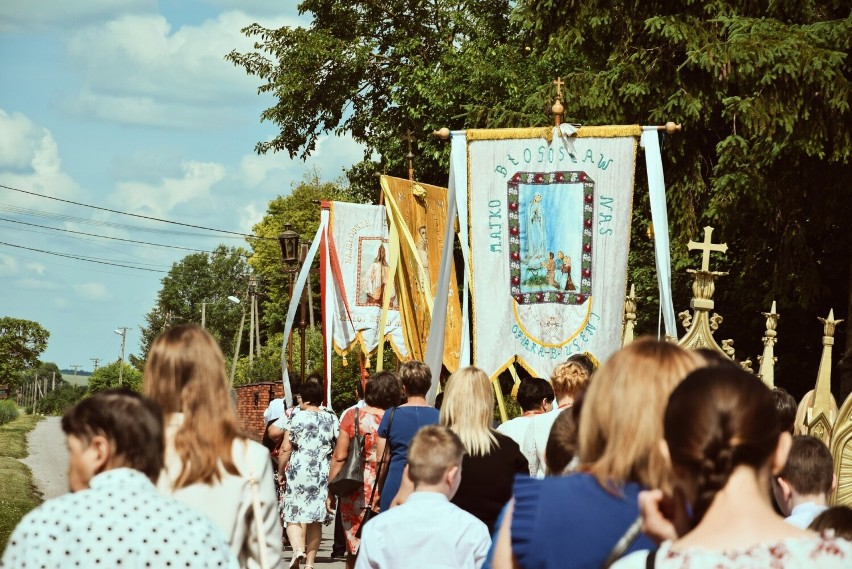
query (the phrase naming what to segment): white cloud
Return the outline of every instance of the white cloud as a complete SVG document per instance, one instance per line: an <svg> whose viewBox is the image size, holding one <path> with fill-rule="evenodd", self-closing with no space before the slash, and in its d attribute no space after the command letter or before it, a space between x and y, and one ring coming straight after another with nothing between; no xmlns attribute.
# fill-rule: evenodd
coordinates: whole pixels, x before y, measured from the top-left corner
<svg viewBox="0 0 852 569"><path fill-rule="evenodd" d="M0 276L8 276L17 275L19 268L17 260L13 257L0 253Z"/></svg>
<svg viewBox="0 0 852 569"><path fill-rule="evenodd" d="M156 10L156 0L4 0L0 5L0 30L5 32L14 31L19 32L71 26L107 18L124 13Z"/></svg>
<svg viewBox="0 0 852 569"><path fill-rule="evenodd" d="M41 276L43 276L46 270L46 266L40 263L30 262L25 264L26 268L35 273Z"/></svg>
<svg viewBox="0 0 852 569"><path fill-rule="evenodd" d="M35 125L29 118L20 113L10 114L0 107L0 176L4 185L33 192L47 194L55 197L74 198L79 192L79 187L73 179L63 171L56 140L48 129ZM2 196L5 203L13 202L16 206L43 208L44 200L40 198L17 193L10 201L5 192Z"/></svg>
<svg viewBox="0 0 852 569"><path fill-rule="evenodd" d="M88 282L85 283L74 285L74 289L82 298L90 300L107 300L110 296L106 287L103 283L97 282Z"/></svg>
<svg viewBox="0 0 852 569"><path fill-rule="evenodd" d="M343 169L361 161L363 157L364 147L353 140L351 136L347 134L342 136L328 135L319 137L313 154L306 160L290 159L286 152L261 155L244 155L240 162L240 172L243 183L252 188L284 178L292 180L301 178L301 173L316 167L325 174L325 178L335 178L343 174ZM284 188L280 188L279 193L287 193Z"/></svg>
<svg viewBox="0 0 852 569"><path fill-rule="evenodd" d="M68 44L68 53L80 68L84 86L82 91L68 103L68 108L78 112L117 122L161 126L221 126L229 118L223 113L229 106L236 112L259 100L256 89L260 81L223 59L231 50L250 51L254 42L239 31L255 19L242 12L231 11L223 13L196 26L183 26L175 30L161 14L125 15L100 25L89 27L73 34ZM279 17L265 20L262 25L275 28L296 22L294 18Z"/></svg>
<svg viewBox="0 0 852 569"><path fill-rule="evenodd" d="M219 163L187 161L182 164L184 176L180 178L165 178L155 184L131 181L119 182L117 191L111 197L111 202L130 212L161 217L178 205L198 200L209 198L212 186L223 179L225 175L225 167Z"/></svg>
<svg viewBox="0 0 852 569"><path fill-rule="evenodd" d="M28 290L54 290L59 288L59 283L53 281L49 281L27 277L17 281L17 284L20 288Z"/></svg>

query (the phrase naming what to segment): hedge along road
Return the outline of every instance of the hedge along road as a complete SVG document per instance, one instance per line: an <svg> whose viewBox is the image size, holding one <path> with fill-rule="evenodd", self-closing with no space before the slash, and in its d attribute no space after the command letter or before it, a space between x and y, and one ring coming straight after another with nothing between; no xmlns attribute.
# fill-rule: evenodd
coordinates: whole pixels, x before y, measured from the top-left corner
<svg viewBox="0 0 852 569"><path fill-rule="evenodd" d="M21 461L32 470L34 483L42 493L45 500L57 497L68 492L68 485L67 474L69 458L66 442L66 438L61 428L61 418L48 416L44 420L39 422L28 435L28 443L29 455Z"/></svg>

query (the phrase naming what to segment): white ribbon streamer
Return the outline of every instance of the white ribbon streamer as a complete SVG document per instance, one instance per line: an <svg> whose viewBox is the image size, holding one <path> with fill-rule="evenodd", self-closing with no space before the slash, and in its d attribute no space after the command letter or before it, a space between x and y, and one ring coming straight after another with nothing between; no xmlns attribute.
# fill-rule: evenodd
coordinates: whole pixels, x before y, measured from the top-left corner
<svg viewBox="0 0 852 569"><path fill-rule="evenodd" d="M671 289L671 263L669 233L664 179L658 132L657 127L643 127L641 138L641 145L645 150L646 167L648 179L652 220L654 231L656 266L660 300L660 307L667 335L677 339L677 329Z"/></svg>
<svg viewBox="0 0 852 569"><path fill-rule="evenodd" d="M323 231L327 229L328 219L328 211L323 209L319 227L307 254L293 289L285 322L282 350L282 378L286 407L292 400L292 394L287 363L287 353L288 339L292 331L296 312L315 257L319 248Z"/></svg>

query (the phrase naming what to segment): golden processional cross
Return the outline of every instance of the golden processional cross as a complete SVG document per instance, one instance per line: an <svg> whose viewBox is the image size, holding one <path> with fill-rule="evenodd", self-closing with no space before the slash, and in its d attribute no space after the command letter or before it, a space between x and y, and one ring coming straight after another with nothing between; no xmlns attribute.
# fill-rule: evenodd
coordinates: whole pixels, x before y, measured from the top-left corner
<svg viewBox="0 0 852 569"><path fill-rule="evenodd" d="M688 243L688 250L702 250L702 263L701 270L705 272L709 272L710 252L717 252L726 253L728 247L726 243L718 244L713 244L711 238L714 228L708 226L704 228L704 241L699 243L691 240Z"/></svg>

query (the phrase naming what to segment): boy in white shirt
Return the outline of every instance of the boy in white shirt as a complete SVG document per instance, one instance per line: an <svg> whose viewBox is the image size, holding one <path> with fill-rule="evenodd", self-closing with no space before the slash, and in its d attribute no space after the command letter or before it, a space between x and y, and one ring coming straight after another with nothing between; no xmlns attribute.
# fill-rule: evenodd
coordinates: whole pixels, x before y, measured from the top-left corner
<svg viewBox="0 0 852 569"><path fill-rule="evenodd" d="M484 562L491 542L487 527L474 516L450 503L461 482L464 448L458 437L446 427L431 424L419 430L409 445L408 460L404 475L414 484L414 490L405 503L375 517L363 526L362 538L356 563L356 569L411 568L480 568Z"/></svg>
<svg viewBox="0 0 852 569"><path fill-rule="evenodd" d="M785 521L805 530L816 516L828 508L828 495L833 491L836 484L833 468L833 461L828 447L820 440L811 436L795 436L784 468L779 475L773 478L773 489L777 503L786 517Z"/></svg>

